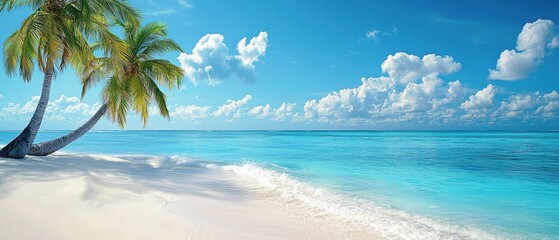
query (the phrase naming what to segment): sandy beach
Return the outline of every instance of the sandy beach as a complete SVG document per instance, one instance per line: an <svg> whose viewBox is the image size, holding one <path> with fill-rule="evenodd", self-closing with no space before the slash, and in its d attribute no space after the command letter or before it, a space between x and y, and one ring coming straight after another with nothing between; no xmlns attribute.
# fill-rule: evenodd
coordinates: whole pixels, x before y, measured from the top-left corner
<svg viewBox="0 0 559 240"><path fill-rule="evenodd" d="M177 162L137 156L117 157L94 155L60 153L47 157L28 157L22 160L0 159L0 239L233 239L379 239L379 234L369 229L356 227L326 214L309 214L303 211L297 211L298 202L288 201L280 197L270 196L270 191L256 188L233 171L192 164L175 168Z"/></svg>
<svg viewBox="0 0 559 240"><path fill-rule="evenodd" d="M219 239L418 240L496 240L559 239L559 29L559 1L421 1L314 1L87 0L0 0L0 40L2 44L0 74L0 240L40 239L53 240Z"/></svg>

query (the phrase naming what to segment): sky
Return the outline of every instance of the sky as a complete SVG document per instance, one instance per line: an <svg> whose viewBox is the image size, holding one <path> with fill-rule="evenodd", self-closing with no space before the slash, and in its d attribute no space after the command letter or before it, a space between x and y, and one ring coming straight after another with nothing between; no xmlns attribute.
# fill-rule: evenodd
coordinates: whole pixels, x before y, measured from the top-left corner
<svg viewBox="0 0 559 240"><path fill-rule="evenodd" d="M143 12L143 23L158 21L168 24L168 35L181 46L184 52L174 52L159 56L183 68L186 74L180 89L166 90L171 119L164 119L152 106L147 126L143 128L138 116L131 111L126 129L175 130L559 130L559 17L556 13L559 2L535 0L455 1L431 0L417 1L359 0L339 1L301 0L234 0L132 0L132 4ZM81 87L78 75L69 68L57 75L53 83L49 105L41 129L46 130L70 130L78 127L90 118L102 103L99 86L93 88L80 100ZM18 76L6 76L3 63L0 72L0 130L19 130L24 128L33 112L40 93L43 76L37 69L30 83L26 83ZM23 8L0 14L0 41L4 42L20 25L32 9ZM96 126L97 131L121 129L108 119L103 119Z"/></svg>

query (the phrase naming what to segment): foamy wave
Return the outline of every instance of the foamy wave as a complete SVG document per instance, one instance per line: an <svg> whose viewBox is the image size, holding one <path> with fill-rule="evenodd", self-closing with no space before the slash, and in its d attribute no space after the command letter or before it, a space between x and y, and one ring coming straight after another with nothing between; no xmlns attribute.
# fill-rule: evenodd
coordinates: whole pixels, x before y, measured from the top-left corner
<svg viewBox="0 0 559 240"><path fill-rule="evenodd" d="M269 166L280 171L275 171L258 164L250 163L239 165L224 165L218 162L209 162L182 155L164 156L148 156L126 155L126 159L147 159L147 163L155 168L169 168L193 166L224 170L235 174L244 186L248 186L252 190L265 199L274 200L281 199L290 209L309 216L338 221L342 224L349 224L357 229L369 229L389 239L521 239L522 237L509 235L505 236L499 231L498 236L480 229L458 225L431 218L402 211L389 206L375 203L367 200L354 198L348 196L312 186L297 180L282 171L289 171L281 166Z"/></svg>
<svg viewBox="0 0 559 240"><path fill-rule="evenodd" d="M242 165L234 165L222 166L224 170L237 174L243 182L266 198L274 199L278 197L284 200L285 204L292 205L293 209L303 210L306 214L340 220L347 224L351 224L358 228L366 228L371 229L391 239L499 239L501 238L481 230L448 223L427 217L412 214L383 205L334 193L320 188L316 188L296 180L286 174L267 169L257 164L249 163Z"/></svg>
<svg viewBox="0 0 559 240"><path fill-rule="evenodd" d="M165 157L149 157L147 161L148 164L155 168L160 168L167 165L179 165L192 164L196 164L199 162L198 161L192 158L184 156L174 155L173 156Z"/></svg>

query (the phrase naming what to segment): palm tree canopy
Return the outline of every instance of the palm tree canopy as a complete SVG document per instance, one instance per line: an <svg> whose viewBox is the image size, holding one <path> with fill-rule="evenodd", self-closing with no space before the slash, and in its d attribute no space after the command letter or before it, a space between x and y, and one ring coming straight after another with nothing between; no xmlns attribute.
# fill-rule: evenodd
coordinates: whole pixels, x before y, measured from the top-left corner
<svg viewBox="0 0 559 240"><path fill-rule="evenodd" d="M137 28L129 23L117 23L124 28L124 36L122 40L125 44L125 57L114 55L93 59L83 73L82 80L83 85L82 98L90 87L102 80L106 80L102 95L103 99L108 106L109 118L123 127L126 123L126 116L130 108L140 115L142 121L145 127L149 114L149 105L154 102L162 116L169 118L169 113L166 102L166 96L158 86L162 85L169 89L180 88L181 82L184 75L183 69L164 59L156 59L160 55L172 51L182 51L178 44L167 37L167 29L165 24L157 22L147 24L141 27ZM101 43L96 43L91 47L97 50L103 50L105 45Z"/></svg>
<svg viewBox="0 0 559 240"><path fill-rule="evenodd" d="M71 64L80 73L82 67L93 59L93 53L88 47L88 40L105 42L106 48L106 53L117 52L121 46L109 29L110 22L126 22L134 27L139 25L140 14L124 0L0 0L0 11L6 10L10 11L14 8L27 6L33 9L33 13L23 21L21 27L8 38L4 44L4 65L6 72L10 75L20 74L25 81L30 81L35 65L39 67L41 71L45 72L49 69L63 70L67 64Z"/></svg>

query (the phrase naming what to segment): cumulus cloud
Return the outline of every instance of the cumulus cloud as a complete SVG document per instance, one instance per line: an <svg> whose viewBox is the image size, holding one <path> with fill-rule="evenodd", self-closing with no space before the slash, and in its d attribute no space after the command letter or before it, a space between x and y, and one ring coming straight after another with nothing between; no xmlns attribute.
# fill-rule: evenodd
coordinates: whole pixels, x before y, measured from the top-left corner
<svg viewBox="0 0 559 240"><path fill-rule="evenodd" d="M45 119L50 120L59 120L76 121L85 119L91 116L100 108L101 104L98 102L92 105L81 102L78 97L69 97L65 95L61 95L58 99L49 102L45 111ZM15 117L21 117L21 119L26 118L33 114L41 96L33 96L29 101L23 104L10 102L7 106L0 109L0 118Z"/></svg>
<svg viewBox="0 0 559 240"><path fill-rule="evenodd" d="M552 93L545 94L542 98L538 99L542 102L536 111L537 114L541 114L545 117L548 118L556 118L559 113L559 94L555 91L550 92Z"/></svg>
<svg viewBox="0 0 559 240"><path fill-rule="evenodd" d="M462 84L459 80L457 80L448 83L448 87L444 96L433 100L433 110L437 110L463 97L466 91Z"/></svg>
<svg viewBox="0 0 559 240"><path fill-rule="evenodd" d="M478 118L487 117L488 113L493 106L493 102L496 91L496 88L491 84L483 89L472 95L464 102L459 107L467 112L463 117L466 118Z"/></svg>
<svg viewBox="0 0 559 240"><path fill-rule="evenodd" d="M492 106L493 104L493 97L494 99L496 89L495 88L492 84L489 84L489 85L475 94L470 96L469 99L460 105L460 108L467 110L477 109L488 108Z"/></svg>
<svg viewBox="0 0 559 240"><path fill-rule="evenodd" d="M296 105L295 103L282 103L279 107L275 109L271 108L270 104L266 104L265 106L260 105L252 108L247 114L259 119L263 119L270 118L277 121L283 121L291 117L295 117L297 113L294 113L294 109Z"/></svg>
<svg viewBox="0 0 559 240"><path fill-rule="evenodd" d="M362 84L356 88L350 88L332 92L324 97L318 100L315 99L307 101L304 106L305 116L308 119L316 118L322 121L327 121L330 119L365 118L369 116L369 109L382 106L387 99L388 93L393 90L394 83L391 78L383 77L379 78L362 78L361 80Z"/></svg>
<svg viewBox="0 0 559 240"><path fill-rule="evenodd" d="M516 49L508 50L504 50L497 61L496 69L490 69L489 79L500 80L509 80L511 81L524 79L542 63L547 50L548 51L555 48L559 45L559 38L557 35L557 28L553 21L539 19L534 22L525 24L521 32L518 36Z"/></svg>
<svg viewBox="0 0 559 240"><path fill-rule="evenodd" d="M40 97L41 96L33 96L30 101L29 101L22 105L23 104L15 103L11 102L7 104L7 107L2 108L2 109L1 113L5 116L12 115L25 115L33 113L39 101Z"/></svg>
<svg viewBox="0 0 559 240"><path fill-rule="evenodd" d="M461 64L454 61L452 57L448 56L439 56L432 54L426 55L421 59L417 56L410 54L400 52L393 55L389 55L387 59L382 63L381 68L383 73L388 73L390 77L397 80L401 83L406 83L413 82L421 78L432 74L434 78L440 75L446 75L460 70Z"/></svg>
<svg viewBox="0 0 559 240"><path fill-rule="evenodd" d="M506 117L517 117L527 112L525 111L532 108L535 106L537 99L530 95L513 95L509 100L503 101L498 109L495 113L496 116L500 113Z"/></svg>
<svg viewBox="0 0 559 240"><path fill-rule="evenodd" d="M415 117L420 112L433 111L455 100L463 91L461 83L457 81L447 84L438 77L457 71L461 65L448 56L439 56L432 54L427 55L421 58L407 53L399 53L388 56L381 66L384 73L388 73L389 76L362 78L360 87L350 88L332 92L319 100L314 99L306 102L304 108L305 118L323 121L366 120L375 119L379 121L395 120L402 121Z"/></svg>
<svg viewBox="0 0 559 240"><path fill-rule="evenodd" d="M555 91L543 95L539 92L513 95L506 98L501 103L497 109L493 112L491 116L494 121L500 120L521 119L525 121L532 120L547 120L557 118L559 111L559 94Z"/></svg>
<svg viewBox="0 0 559 240"><path fill-rule="evenodd" d="M334 91L319 99L311 99L304 104L304 118L310 121L319 121L340 124L391 124L410 123L429 124L436 126L443 124L464 125L479 124L483 118L488 123L498 120L506 121L513 118L528 119L557 118L559 111L559 94L554 91L543 96L537 93L510 96L496 105L495 100L498 88L491 84L478 91L464 87L459 80L450 81L445 83L442 76L458 71L461 65L453 60L451 56L440 56L431 54L420 57L405 53L398 53L387 57L381 67L386 76L362 78L361 83L358 87ZM267 106L260 106L253 111L266 117L272 110Z"/></svg>
<svg viewBox="0 0 559 240"><path fill-rule="evenodd" d="M421 83L408 83L402 92L398 93L394 92L390 95L393 101L391 106L393 110L398 110L408 112L426 111L433 108L433 102L435 93L435 89L440 87L443 83L442 80L435 77L424 77Z"/></svg>
<svg viewBox="0 0 559 240"><path fill-rule="evenodd" d="M182 105L175 105L170 113L171 117L177 117L184 120L198 120L210 117L226 117L226 122L230 122L236 119L238 119L245 115L251 116L257 119L269 119L277 121L283 121L287 119L293 119L299 115L294 110L296 103L282 103L278 108L272 108L269 104L256 106L249 109L244 107L252 100L252 95L247 95L239 100L233 100L229 99L215 111L211 112L212 106Z"/></svg>
<svg viewBox="0 0 559 240"><path fill-rule="evenodd" d="M251 39L249 43L247 43L247 39L246 37L239 41L237 45L237 49L240 54L234 57L239 59L243 65L245 67L249 69L254 69L254 63L259 61L261 57L265 55L268 43L268 36L266 32L261 32L258 36Z"/></svg>
<svg viewBox="0 0 559 240"><path fill-rule="evenodd" d="M170 116L173 117L178 117L182 119L191 120L196 120L205 118L209 115L209 111L211 108L211 106L207 106L185 105L178 105L180 106L175 106L174 110L170 112Z"/></svg>
<svg viewBox="0 0 559 240"><path fill-rule="evenodd" d="M237 119L241 117L243 113L242 108L245 105L252 99L252 95L246 95L245 97L239 100L234 100L228 99L224 105L220 106L217 110L212 113L213 116L218 117L229 117L231 118L227 121L232 121L233 119Z"/></svg>
<svg viewBox="0 0 559 240"><path fill-rule="evenodd" d="M551 42L547 45L547 47L553 49L559 46L559 36L557 36L553 38Z"/></svg>
<svg viewBox="0 0 559 240"><path fill-rule="evenodd" d="M559 100L559 95L556 91L552 91L551 93L544 95L544 99L549 100L547 101L552 100Z"/></svg>
<svg viewBox="0 0 559 240"><path fill-rule="evenodd" d="M196 85L203 82L213 86L232 76L235 76L240 79L246 81L254 81L255 65L265 55L268 45L268 36L267 32L260 32L258 36L254 37L247 42L247 37L240 40L237 45L238 55L229 55L229 49L224 42L224 36L220 34L207 34L199 40L193 49L191 54L181 53L178 58L185 73L192 83Z"/></svg>
<svg viewBox="0 0 559 240"><path fill-rule="evenodd" d="M558 112L559 112L559 101L551 101L546 104L547 105L541 106L537 109L537 113L541 113L546 117L556 117Z"/></svg>
<svg viewBox="0 0 559 240"><path fill-rule="evenodd" d="M79 112L85 115L89 114L91 107L87 104L83 103L76 97L68 97L62 94L58 99L53 102L49 102L46 111L48 113L53 113L70 114L74 113Z"/></svg>

